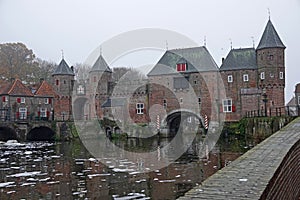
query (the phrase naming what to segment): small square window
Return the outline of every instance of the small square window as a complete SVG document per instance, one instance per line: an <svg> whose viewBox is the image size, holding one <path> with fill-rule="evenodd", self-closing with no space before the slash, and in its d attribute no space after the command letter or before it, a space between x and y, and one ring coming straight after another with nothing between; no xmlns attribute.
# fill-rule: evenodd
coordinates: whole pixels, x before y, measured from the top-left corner
<svg viewBox="0 0 300 200"><path fill-rule="evenodd" d="M180 104L184 103L183 102L183 98L180 98Z"/></svg>
<svg viewBox="0 0 300 200"><path fill-rule="evenodd" d="M21 103L25 103L25 97L21 97Z"/></svg>
<svg viewBox="0 0 300 200"><path fill-rule="evenodd" d="M196 80L194 80L194 85L197 85L198 83L198 81Z"/></svg>
<svg viewBox="0 0 300 200"><path fill-rule="evenodd" d="M263 80L265 79L265 72L261 72L260 75L260 79Z"/></svg>
<svg viewBox="0 0 300 200"><path fill-rule="evenodd" d="M201 97L198 97L198 104L201 104Z"/></svg>
<svg viewBox="0 0 300 200"><path fill-rule="evenodd" d="M244 74L243 76L243 80L244 82L248 82L249 81L249 77L248 74Z"/></svg>
<svg viewBox="0 0 300 200"><path fill-rule="evenodd" d="M144 103L137 103L136 106L136 113L139 114L144 114Z"/></svg>
<svg viewBox="0 0 300 200"><path fill-rule="evenodd" d="M49 104L49 99L47 98L44 99L44 104Z"/></svg>
<svg viewBox="0 0 300 200"><path fill-rule="evenodd" d="M232 75L228 75L228 81L229 83L233 82L233 76Z"/></svg>
<svg viewBox="0 0 300 200"><path fill-rule="evenodd" d="M167 107L167 100L165 98L163 101L163 106L165 110Z"/></svg>
<svg viewBox="0 0 300 200"><path fill-rule="evenodd" d="M223 102L223 112L232 112L232 100L230 99L224 99Z"/></svg>
<svg viewBox="0 0 300 200"><path fill-rule="evenodd" d="M280 79L284 79L284 74L285 73L281 72L279 74Z"/></svg>

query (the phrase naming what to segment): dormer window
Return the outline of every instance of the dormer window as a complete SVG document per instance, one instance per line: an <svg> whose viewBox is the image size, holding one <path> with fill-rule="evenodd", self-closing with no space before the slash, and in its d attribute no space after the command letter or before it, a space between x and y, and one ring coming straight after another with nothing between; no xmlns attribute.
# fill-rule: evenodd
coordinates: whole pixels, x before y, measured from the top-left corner
<svg viewBox="0 0 300 200"><path fill-rule="evenodd" d="M179 72L183 72L187 71L187 63L178 63L177 66L177 71Z"/></svg>

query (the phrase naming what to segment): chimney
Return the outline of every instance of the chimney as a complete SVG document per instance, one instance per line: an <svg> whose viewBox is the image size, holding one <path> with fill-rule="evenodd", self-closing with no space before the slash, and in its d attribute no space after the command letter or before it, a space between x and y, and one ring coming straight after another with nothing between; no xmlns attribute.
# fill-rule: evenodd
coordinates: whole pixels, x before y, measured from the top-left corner
<svg viewBox="0 0 300 200"><path fill-rule="evenodd" d="M40 82L41 84L44 80L44 78L40 78Z"/></svg>
<svg viewBox="0 0 300 200"><path fill-rule="evenodd" d="M226 58L222 57L222 65L223 63L225 59Z"/></svg>
<svg viewBox="0 0 300 200"><path fill-rule="evenodd" d="M72 72L74 72L74 67L72 65L71 68Z"/></svg>

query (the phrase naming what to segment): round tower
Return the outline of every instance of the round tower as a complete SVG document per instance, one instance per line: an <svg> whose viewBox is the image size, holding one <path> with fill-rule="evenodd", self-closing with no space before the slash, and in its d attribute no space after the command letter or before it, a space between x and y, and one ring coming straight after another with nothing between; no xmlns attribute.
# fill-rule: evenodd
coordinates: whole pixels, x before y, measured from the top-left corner
<svg viewBox="0 0 300 200"><path fill-rule="evenodd" d="M112 75L112 71L109 67L102 55L100 55L94 64L92 68L89 73L89 89L90 97L94 97L91 101L95 107L96 113L98 117L102 118L103 114L101 108L101 106L106 100L109 96L112 91L111 92Z"/></svg>
<svg viewBox="0 0 300 200"><path fill-rule="evenodd" d="M270 115L272 114L273 110L283 108L285 105L284 92L285 94L285 48L286 48L275 29L270 19L269 19L266 26L260 41L256 49L256 55L258 70L258 86L262 92L262 99L260 107L266 109Z"/></svg>
<svg viewBox="0 0 300 200"><path fill-rule="evenodd" d="M62 59L58 66L52 74L52 83L53 87L58 94L59 96L54 105L54 110L56 119L63 119L61 120L71 119L72 113L72 94L74 82L74 78L75 74L74 75L73 67L70 68L64 59L63 57Z"/></svg>

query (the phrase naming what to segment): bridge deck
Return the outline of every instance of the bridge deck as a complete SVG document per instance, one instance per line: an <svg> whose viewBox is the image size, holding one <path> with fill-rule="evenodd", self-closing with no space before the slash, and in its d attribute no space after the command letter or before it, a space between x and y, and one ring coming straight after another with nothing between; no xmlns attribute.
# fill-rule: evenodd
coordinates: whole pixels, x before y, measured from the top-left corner
<svg viewBox="0 0 300 200"><path fill-rule="evenodd" d="M206 180L200 185L195 187L186 193L185 196L179 198L180 200L191 199L240 199L261 199L265 189L279 167L290 150L300 140L300 118L299 117L282 129L252 149L247 152L228 166L217 172ZM299 160L299 154L293 162ZM298 171L300 166L300 165L296 163ZM299 178L298 176L297 184L299 185Z"/></svg>

